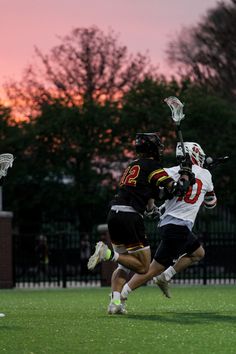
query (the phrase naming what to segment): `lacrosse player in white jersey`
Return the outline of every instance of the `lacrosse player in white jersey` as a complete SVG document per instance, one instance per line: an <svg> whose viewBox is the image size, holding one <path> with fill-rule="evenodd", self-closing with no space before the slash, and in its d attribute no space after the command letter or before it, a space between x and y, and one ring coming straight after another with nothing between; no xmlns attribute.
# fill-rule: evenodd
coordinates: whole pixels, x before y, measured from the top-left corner
<svg viewBox="0 0 236 354"><path fill-rule="evenodd" d="M153 278L154 282L158 285L166 297L170 297L169 282L174 275L190 266L194 263L199 261L204 257L205 253L204 249L197 238L192 232L196 217L201 205L210 209L216 207L217 199L214 190L211 173L203 167L205 159L205 153L199 144L191 142L184 143L186 153L192 164L192 171L195 175L195 184L189 187L187 194L183 197L175 197L165 201L163 214L160 218L159 227L161 241L157 249L152 262L147 273L142 275L136 274L124 286L121 293L122 298L125 300L130 292ZM175 180L178 180L179 174L180 166L176 166L169 168L165 168L166 172ZM176 148L176 155L180 160L183 156L182 148L179 142ZM157 207L153 203L153 211Z"/></svg>

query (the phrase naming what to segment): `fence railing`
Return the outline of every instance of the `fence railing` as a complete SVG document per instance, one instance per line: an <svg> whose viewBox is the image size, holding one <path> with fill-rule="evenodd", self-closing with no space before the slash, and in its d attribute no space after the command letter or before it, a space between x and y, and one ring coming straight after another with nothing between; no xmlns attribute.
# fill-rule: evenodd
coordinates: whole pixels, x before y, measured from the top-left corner
<svg viewBox="0 0 236 354"><path fill-rule="evenodd" d="M92 272L87 271L87 260L88 256L94 248L96 242L100 239L109 241L107 237L104 233L104 225L94 228L95 231L89 236L89 242L82 243L82 235L79 233L77 224L67 223L51 223L44 226L44 235L36 236L32 234L25 234L15 235L13 240L14 270L14 282L15 286L54 286L62 287L71 286L85 286L110 285L110 278L115 266L113 262L104 262L100 265ZM198 235L205 249L206 254L203 260L197 264L192 266L175 276L173 282L186 283L196 283L205 284L212 283L216 284L221 283L236 283L236 263L235 259L236 247L236 223L235 218L226 207L218 207L210 211L201 210L195 224L195 231ZM146 220L145 224L151 247L153 255L160 241L156 222Z"/></svg>
<svg viewBox="0 0 236 354"><path fill-rule="evenodd" d="M20 287L29 286L33 287L44 286L60 287L77 286L87 286L110 285L110 278L115 266L113 262L105 262L101 265L97 266L93 272L88 272L86 265L88 260L81 257L81 250L79 239L75 242L75 235L69 233L60 232L46 234L46 246L43 241L40 246L36 243L36 238L31 234L17 235L14 239L14 282L16 287ZM236 284L236 264L235 260L236 242L236 234L233 232L209 232L203 231L199 236L206 251L206 254L203 260L197 264L190 267L183 272L176 275L173 281L176 283L193 284ZM160 240L157 230L156 224L149 222L146 226L151 245L152 253L154 253ZM99 238L99 234L93 234L90 240L90 246L92 250Z"/></svg>

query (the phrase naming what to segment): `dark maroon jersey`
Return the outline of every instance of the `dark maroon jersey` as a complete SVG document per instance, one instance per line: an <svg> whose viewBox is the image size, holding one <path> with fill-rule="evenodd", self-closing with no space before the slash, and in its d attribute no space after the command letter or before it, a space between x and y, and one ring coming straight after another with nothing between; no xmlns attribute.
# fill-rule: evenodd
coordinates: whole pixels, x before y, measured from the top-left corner
<svg viewBox="0 0 236 354"><path fill-rule="evenodd" d="M118 193L112 201L111 205L124 205L131 206L138 212L142 214L144 213L147 203L150 198L157 200L159 197L159 187L164 187L173 180L165 171L159 162L153 159L149 158L141 158L131 162L125 170L120 180L119 189Z"/></svg>

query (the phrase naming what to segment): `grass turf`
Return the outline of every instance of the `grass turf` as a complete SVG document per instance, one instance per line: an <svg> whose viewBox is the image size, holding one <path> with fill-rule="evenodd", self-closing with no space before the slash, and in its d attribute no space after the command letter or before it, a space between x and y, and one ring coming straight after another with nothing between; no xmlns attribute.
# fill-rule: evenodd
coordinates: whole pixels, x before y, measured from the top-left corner
<svg viewBox="0 0 236 354"><path fill-rule="evenodd" d="M128 302L128 315L107 315L106 311L109 300L108 295L110 290L106 288L96 288L36 290L0 290L0 311L5 313L6 317L0 319L0 340L1 346L0 353L15 354L41 354L46 353L85 354L89 353L100 354L192 354L236 354L236 286L198 286L186 287L176 286L172 288L172 299L165 299L157 288L149 286L140 288L130 295Z"/></svg>

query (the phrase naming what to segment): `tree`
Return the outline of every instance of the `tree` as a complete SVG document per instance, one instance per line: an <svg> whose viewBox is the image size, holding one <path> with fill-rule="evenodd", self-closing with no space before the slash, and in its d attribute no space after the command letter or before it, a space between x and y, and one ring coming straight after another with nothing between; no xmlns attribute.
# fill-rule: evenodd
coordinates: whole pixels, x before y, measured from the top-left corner
<svg viewBox="0 0 236 354"><path fill-rule="evenodd" d="M21 210L25 208L25 214L29 213L28 209L37 211L38 219L43 212L49 215L60 217L77 213L81 219L82 228L88 230L93 224L105 219L108 196L113 190L115 176L115 171L118 167L116 161L123 156L123 147L121 139L123 128L120 123L121 97L140 81L148 76L155 75L155 70L150 66L148 57L140 54L130 56L126 47L119 44L116 36L112 31L106 36L97 27L75 29L67 36L61 39L61 44L53 48L48 55L42 54L40 50L36 48L36 53L39 60L38 66L34 65L27 69L23 78L20 82L11 82L6 85L8 95L15 107L23 109L28 118L21 126L25 143L20 155L22 166L18 171L25 171L22 183L16 187ZM31 192L32 198L28 198Z"/></svg>
<svg viewBox="0 0 236 354"><path fill-rule="evenodd" d="M183 29L177 39L173 41L169 44L167 52L170 63L179 65L179 71L181 76L190 78L194 81L202 86L206 86L210 89L222 96L227 97L231 100L235 100L236 92L236 40L235 36L236 28L236 0L231 0L227 2L222 1L218 3L216 7L208 11L202 20L197 26Z"/></svg>
<svg viewBox="0 0 236 354"><path fill-rule="evenodd" d="M51 49L50 53L46 55L36 48L36 57L40 63L35 63L26 69L23 79L19 82L10 82L5 86L9 97L16 106L24 110L27 116L32 116L36 112L40 111L41 107L45 102L52 103L56 100L67 106L78 106L83 107L84 104L95 101L103 104L107 101L116 101L135 84L148 75L154 76L156 68L152 68L148 57L139 53L134 56L129 54L126 46L119 44L118 40L118 36L111 31L106 35L100 30L94 26L89 28L76 28L68 35L60 39L61 43Z"/></svg>
<svg viewBox="0 0 236 354"><path fill-rule="evenodd" d="M175 81L167 82L163 76L155 79L148 78L139 83L135 86L123 97L122 102L121 122L124 131L123 136L123 141L127 141L129 144L129 150L131 150L131 145L137 132L151 132L155 131L159 133L165 144L166 150L173 149L173 145L175 140L175 129L172 121L170 117L170 112L164 101L165 98L171 95L178 95L180 91L180 85Z"/></svg>
<svg viewBox="0 0 236 354"><path fill-rule="evenodd" d="M38 229L43 218L52 219L74 219L77 215L81 220L81 226L87 230L104 218L107 213L104 205L108 203L108 196L112 189L114 181L109 164L115 154L120 149L112 141L112 129L113 125L112 116L113 108L106 104L102 106L94 103L90 109L75 107L66 107L58 102L53 105L45 104L41 109L40 115L34 121L22 123L19 129L20 135L11 135L11 150L16 158L14 168L6 185L7 193L7 202L9 209L13 211L19 227L24 230L32 221Z"/></svg>
<svg viewBox="0 0 236 354"><path fill-rule="evenodd" d="M236 164L235 143L236 128L235 113L235 108L225 99L220 97L216 94L210 94L208 89L204 87L200 87L196 83L192 83L188 80L180 82L172 81L173 82L145 80L139 84L126 95L124 97L122 103L122 126L125 127L124 132L124 139L127 145L131 151L131 144L137 130L142 131L159 131L165 143L164 166L168 166L176 164L175 150L177 139L174 125L170 117L170 110L163 101L164 98L173 95L179 97L184 104L184 112L186 117L182 122L183 137L185 141L196 141L202 146L207 156L217 157L221 156L230 155L230 160L225 165L221 165L213 170L213 176L216 189L220 204L231 206L231 208L235 207L236 194L234 172L233 166Z"/></svg>
<svg viewBox="0 0 236 354"><path fill-rule="evenodd" d="M20 82L7 86L10 98L23 104L24 109L28 110L28 119L14 126L6 117L7 112L4 113L2 123L6 122L7 135L4 143L17 158L6 185L8 209L14 211L15 217L26 225L35 220L40 224L43 214L50 218L68 218L72 215L78 215L81 222L81 229L88 231L96 224L105 221L108 203L115 190L116 180L119 176L122 163L132 156L134 138L137 131L159 131L164 138L171 161L175 162L174 151L176 140L175 132L169 109L162 100L169 95L176 95L186 102L187 118L184 133L185 139L199 140L209 152L215 152L220 145L219 153L229 154L228 147L232 148L232 139L226 136L235 130L232 110L223 99L218 101L213 94L210 98L207 91L187 81L178 82L174 80L170 82L158 76L155 70L149 65L146 57L139 55L135 57L129 56L126 47L120 46L112 33L106 36L95 27L87 29L78 29L73 31L70 36L63 38L60 45L52 49L49 55L44 55L37 50L41 65L40 70L36 67L31 67ZM230 190L231 195L235 196L232 184L232 173L230 179L223 184ZM215 123L216 113L226 117L222 127L222 121ZM209 140L209 133L205 128L213 125L215 134Z"/></svg>
<svg viewBox="0 0 236 354"><path fill-rule="evenodd" d="M182 128L185 141L196 141L201 145L207 156L217 157L229 155L230 159L225 165L221 165L212 171L214 182L219 200L219 204L228 205L235 210L236 188L234 173L234 166L236 162L235 141L236 128L235 109L234 105L229 105L228 100L221 98L216 94L209 94L208 90L197 85L184 82L182 85L181 98L185 105L184 109L186 116L182 123Z"/></svg>

